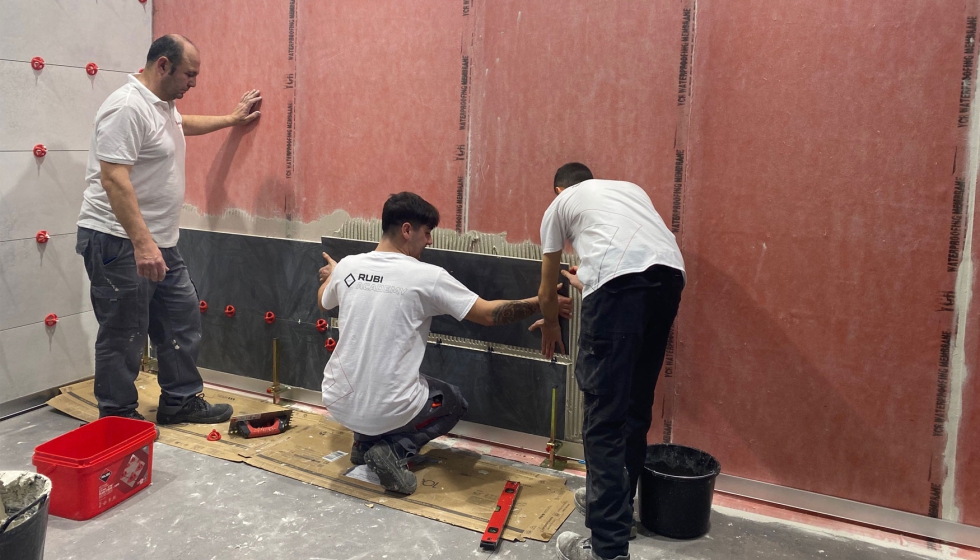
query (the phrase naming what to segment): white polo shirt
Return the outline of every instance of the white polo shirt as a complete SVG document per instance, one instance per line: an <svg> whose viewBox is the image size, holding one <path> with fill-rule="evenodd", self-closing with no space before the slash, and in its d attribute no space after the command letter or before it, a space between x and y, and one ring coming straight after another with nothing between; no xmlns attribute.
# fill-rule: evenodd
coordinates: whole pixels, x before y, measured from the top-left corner
<svg viewBox="0 0 980 560"><path fill-rule="evenodd" d="M323 403L335 419L351 430L366 435L379 435L404 426L420 412L428 401L428 386L419 373L433 316L446 315L463 320L479 297L441 268L400 253L375 251L346 257L337 263L320 302L325 309L340 307L338 319L340 334L338 344L325 368L322 389Z"/></svg>
<svg viewBox="0 0 980 560"><path fill-rule="evenodd" d="M664 265L684 272L684 263L675 238L655 209L649 197L643 189L629 182L591 179L565 189L555 199L545 212L540 231L543 253L551 253L563 250L567 239L581 259L577 276L584 286L582 297L586 297L609 280L630 273L641 272L654 265Z"/></svg>
<svg viewBox="0 0 980 560"><path fill-rule="evenodd" d="M122 237L129 237L112 211L106 192L102 187L100 161L119 164L131 165L130 178L142 216L152 237L159 247L168 248L177 245L179 233L179 219L185 191L185 143L182 127L182 120L173 102L162 101L139 81L135 75L130 75L127 83L109 96L99 109L95 118L86 171L87 188L84 193L78 226Z"/></svg>

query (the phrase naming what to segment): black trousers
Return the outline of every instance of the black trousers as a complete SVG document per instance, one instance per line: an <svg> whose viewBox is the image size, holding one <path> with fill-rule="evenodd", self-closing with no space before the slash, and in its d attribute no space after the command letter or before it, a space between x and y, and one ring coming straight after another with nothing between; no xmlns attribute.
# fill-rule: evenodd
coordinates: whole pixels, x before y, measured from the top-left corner
<svg viewBox="0 0 980 560"><path fill-rule="evenodd" d="M593 551L604 559L628 554L628 539L633 520L633 498L644 462L646 438L651 422L655 388L663 362L670 331L677 313L684 284L683 272L666 266L656 265L643 272L625 275L609 281L583 300L581 315L581 334L575 375L584 396L583 440L587 467L586 488L586 526L591 529Z"/></svg>

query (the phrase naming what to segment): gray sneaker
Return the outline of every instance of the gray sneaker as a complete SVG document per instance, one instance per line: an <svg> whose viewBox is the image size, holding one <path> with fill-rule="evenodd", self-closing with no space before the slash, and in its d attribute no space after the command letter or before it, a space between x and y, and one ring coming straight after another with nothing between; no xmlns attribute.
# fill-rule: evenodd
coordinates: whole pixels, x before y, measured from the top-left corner
<svg viewBox="0 0 980 560"><path fill-rule="evenodd" d="M381 484L385 489L402 494L409 495L415 492L417 487L417 478L408 468L406 459L400 457L393 444L385 440L381 440L374 444L364 455L364 460L368 467L378 475Z"/></svg>
<svg viewBox="0 0 980 560"><path fill-rule="evenodd" d="M584 516L586 509L586 488L582 487L574 491L574 503L577 511Z"/></svg>
<svg viewBox="0 0 980 560"><path fill-rule="evenodd" d="M574 491L573 497L576 509L580 514L585 515L586 491L585 486ZM629 539L632 540L637 537L637 523L635 518L631 527Z"/></svg>
<svg viewBox="0 0 980 560"><path fill-rule="evenodd" d="M571 531L567 531L562 533L558 536L556 545L558 550L558 556L563 560L630 560L630 554L622 555L609 559L605 559L599 556L592 550L591 539L577 534Z"/></svg>

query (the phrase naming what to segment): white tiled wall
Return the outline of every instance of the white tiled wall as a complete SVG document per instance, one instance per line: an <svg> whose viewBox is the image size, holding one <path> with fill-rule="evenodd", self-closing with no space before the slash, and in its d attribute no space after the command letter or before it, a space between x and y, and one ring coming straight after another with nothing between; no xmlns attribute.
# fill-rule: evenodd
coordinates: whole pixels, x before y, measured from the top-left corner
<svg viewBox="0 0 980 560"><path fill-rule="evenodd" d="M152 35L152 0L4 0L0 22L0 404L92 375L94 364L93 349L97 326L88 296L88 282L81 257L74 254L75 225L84 188L84 172L93 118L100 104L115 89L125 82L127 73L141 69ZM38 245L33 239L38 230L46 230L53 236L46 245ZM39 142L50 150L43 159L35 158L31 150ZM55 327L44 326L44 317L53 312L61 318ZM45 68L37 72L29 63L36 55L45 59ZM87 74L84 67L91 61L101 68L94 77Z"/></svg>

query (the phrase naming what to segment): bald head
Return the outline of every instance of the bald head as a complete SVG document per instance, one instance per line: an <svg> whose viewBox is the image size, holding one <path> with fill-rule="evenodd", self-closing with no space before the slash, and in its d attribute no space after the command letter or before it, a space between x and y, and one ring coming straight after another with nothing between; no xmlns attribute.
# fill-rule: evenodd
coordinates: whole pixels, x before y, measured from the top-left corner
<svg viewBox="0 0 980 560"><path fill-rule="evenodd" d="M145 68L138 79L163 101L171 101L182 98L185 93L196 85L196 78L200 70L200 55L196 47L185 37L175 34L169 34L156 39L150 47Z"/></svg>
<svg viewBox="0 0 980 560"><path fill-rule="evenodd" d="M153 66L155 62L162 58L166 58L169 63L169 72L171 76L185 58L185 50L192 49L196 55L196 48L190 40L183 36L178 34L168 34L158 38L151 44L147 58L147 67Z"/></svg>

